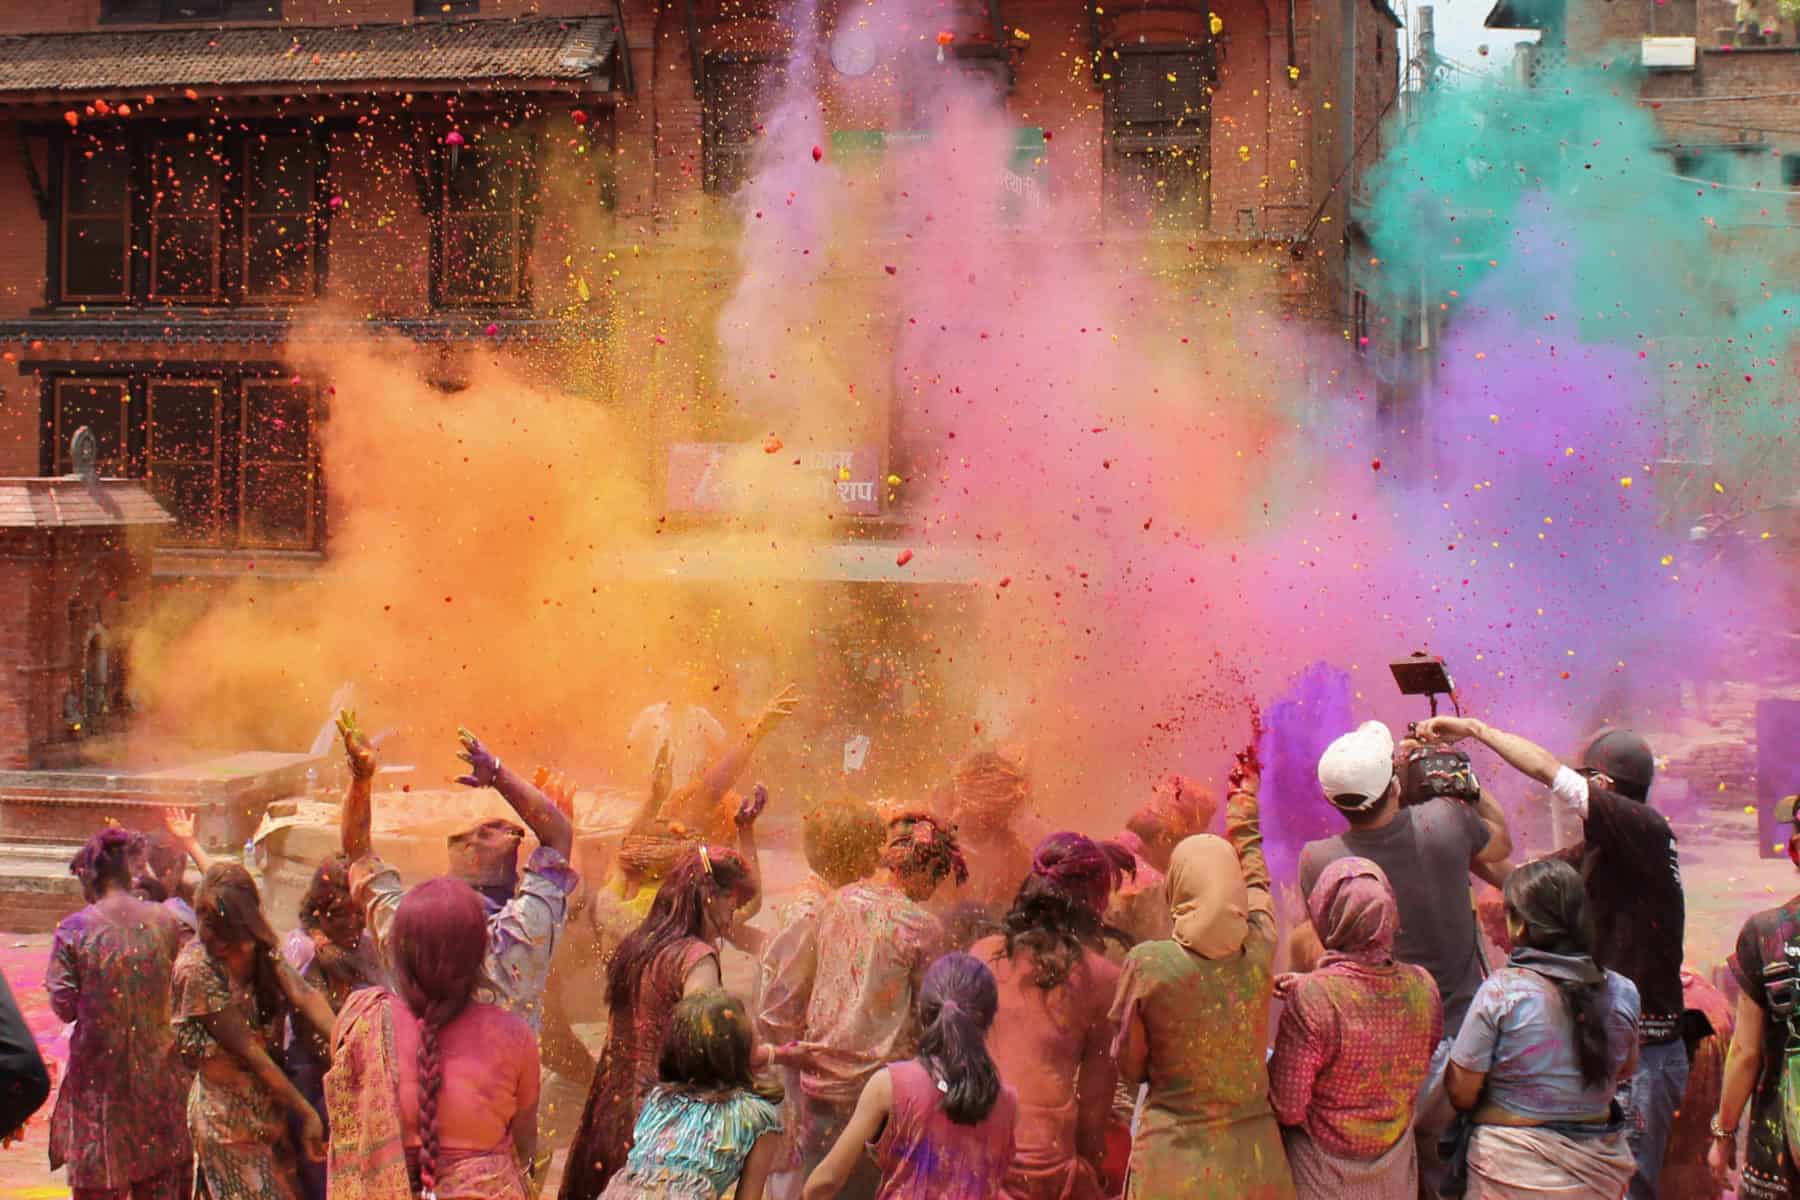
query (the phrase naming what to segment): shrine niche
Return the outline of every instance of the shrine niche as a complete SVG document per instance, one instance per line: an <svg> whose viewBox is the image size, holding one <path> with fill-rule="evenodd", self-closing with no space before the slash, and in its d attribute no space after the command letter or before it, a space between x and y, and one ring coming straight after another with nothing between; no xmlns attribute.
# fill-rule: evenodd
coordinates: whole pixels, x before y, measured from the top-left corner
<svg viewBox="0 0 1800 1200"><path fill-rule="evenodd" d="M72 475L0 479L0 767L17 770L61 766L81 761L90 749L122 734L131 709L125 633L148 590L152 552L158 534L174 520L139 480L98 477L96 438L84 426L71 441Z"/></svg>

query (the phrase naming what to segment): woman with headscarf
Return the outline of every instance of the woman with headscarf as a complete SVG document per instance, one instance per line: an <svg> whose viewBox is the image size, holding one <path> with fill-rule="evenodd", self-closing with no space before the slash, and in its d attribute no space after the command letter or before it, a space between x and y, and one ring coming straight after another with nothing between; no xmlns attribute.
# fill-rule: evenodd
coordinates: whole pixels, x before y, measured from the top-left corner
<svg viewBox="0 0 1800 1200"><path fill-rule="evenodd" d="M387 944L395 988L369 987L351 993L337 1024L325 1087L331 1110L329 1194L335 1200L527 1200L526 1172L535 1154L540 1077L535 1035L524 1018L498 1005L475 1001L487 944L487 913L481 896L467 882L440 876L408 890L394 914Z"/></svg>
<svg viewBox="0 0 1800 1200"><path fill-rule="evenodd" d="M1313 972L1277 981L1286 998L1271 1064L1271 1096L1300 1200L1379 1200L1416 1194L1417 1158L1411 1131L1414 1104L1442 1030L1442 1009L1435 981L1423 967L1397 963L1392 952L1399 921L1397 901L1383 870L1368 859L1350 857L1334 861L1324 870L1308 899L1310 918L1327 951Z"/></svg>
<svg viewBox="0 0 1800 1200"><path fill-rule="evenodd" d="M52 1170L67 1165L67 1184L75 1200L174 1200L191 1187L192 1174L185 1111L187 1073L176 1058L170 1016L170 977L183 932L179 921L163 907L132 896L130 863L137 839L123 829L109 828L93 836L71 861L71 872L79 878L89 905L60 922L55 932L46 980L51 1006L59 1020L74 1023L67 1073L51 1116L49 1153Z"/></svg>
<svg viewBox="0 0 1800 1200"><path fill-rule="evenodd" d="M560 1200L596 1200L626 1162L639 1109L658 1082L660 1058L673 1012L684 996L721 985L719 946L732 929L742 908L755 896L755 876L736 851L703 845L690 852L658 891L648 918L617 947L607 967L606 991L610 1014L608 1038L592 1083L562 1183Z"/></svg>
<svg viewBox="0 0 1800 1200"><path fill-rule="evenodd" d="M1240 753L1227 804L1227 839L1201 834L1182 841L1171 857L1167 884L1174 937L1137 945L1127 957L1111 1016L1117 1030L1113 1051L1121 1077L1129 1084L1149 1084L1133 1141L1125 1189L1126 1200L1157 1200L1174 1195L1206 1200L1293 1200L1294 1188L1270 1100L1266 1058L1276 932L1258 817L1254 750Z"/></svg>
<svg viewBox="0 0 1800 1200"><path fill-rule="evenodd" d="M1525 864L1510 875L1503 890L1508 931L1515 947L1506 964L1483 983L1452 1046L1444 1084L1451 1103L1473 1123L1466 1147L1468 1200L1617 1200L1636 1167L1615 1098L1620 1084L1631 1077L1638 1055L1639 997L1630 979L1595 964L1585 890L1580 875L1564 861L1547 859Z"/></svg>
<svg viewBox="0 0 1800 1200"><path fill-rule="evenodd" d="M1098 1200L1105 1194L1099 1181L1116 1072L1111 1057L1112 1028L1107 1018L1120 971L1102 952L1105 932L1101 919L1117 873L1113 862L1096 842L1082 835L1066 831L1047 838L1035 849L1032 867L1002 924L1002 933L978 941L970 953L992 970L998 989L998 1015L987 1044L1004 1080L1019 1093L1014 1155L1000 1194L1008 1200Z"/></svg>

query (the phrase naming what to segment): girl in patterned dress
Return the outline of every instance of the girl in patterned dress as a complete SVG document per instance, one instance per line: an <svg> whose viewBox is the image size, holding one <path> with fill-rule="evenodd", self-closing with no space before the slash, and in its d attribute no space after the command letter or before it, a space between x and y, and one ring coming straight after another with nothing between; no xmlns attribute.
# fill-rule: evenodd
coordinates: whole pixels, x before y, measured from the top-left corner
<svg viewBox="0 0 1800 1200"><path fill-rule="evenodd" d="M290 1008L328 1037L335 1018L327 1002L281 958L275 934L261 910L258 889L244 866L228 862L211 865L202 881L195 905L200 934L183 949L174 966L173 1017L177 1049L196 1074L188 1100L188 1126L195 1152L197 1200L296 1200L297 1178L285 1117L291 1111L302 1123L302 1151L316 1160L325 1154L321 1118L284 1073L277 1060L284 1019Z"/></svg>
<svg viewBox="0 0 1800 1200"><path fill-rule="evenodd" d="M720 988L710 988L684 997L675 1008L660 1058L660 1083L651 1093L637 1121L626 1167L609 1181L602 1200L716 1200L730 1192L736 1200L762 1200L779 1144L778 1095L760 1090L752 1078L752 1031L743 1005Z"/></svg>
<svg viewBox="0 0 1800 1200"><path fill-rule="evenodd" d="M46 978L52 1009L61 1020L74 1023L68 1075L59 1092L51 1120L49 1153L52 1170L67 1165L67 1182L76 1200L178 1200L191 1180L190 1155L184 1111L186 1073L175 1057L169 1014L171 974L181 936L178 920L160 906L131 896L130 860L137 840L123 829L109 828L94 836L70 863L90 903L57 926Z"/></svg>

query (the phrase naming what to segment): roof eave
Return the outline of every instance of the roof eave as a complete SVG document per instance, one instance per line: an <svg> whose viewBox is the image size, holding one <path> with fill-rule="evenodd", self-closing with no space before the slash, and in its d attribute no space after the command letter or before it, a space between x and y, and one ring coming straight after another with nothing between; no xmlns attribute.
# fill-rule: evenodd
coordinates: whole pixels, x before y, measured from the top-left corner
<svg viewBox="0 0 1800 1200"><path fill-rule="evenodd" d="M565 94L604 98L614 95L610 70L577 77L500 78L486 77L414 80L402 79L326 81L298 84L289 82L139 86L125 83L78 88L8 91L0 88L0 108L51 107L100 98L147 95L162 100L186 100L190 89L202 100L286 98L293 99L329 98L347 95L458 94L473 90L497 94Z"/></svg>

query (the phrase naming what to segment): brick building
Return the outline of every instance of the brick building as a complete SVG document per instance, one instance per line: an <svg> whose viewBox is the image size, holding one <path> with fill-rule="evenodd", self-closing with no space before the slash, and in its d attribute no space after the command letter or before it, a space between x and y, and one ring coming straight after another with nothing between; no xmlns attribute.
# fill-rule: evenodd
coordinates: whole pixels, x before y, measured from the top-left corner
<svg viewBox="0 0 1800 1200"><path fill-rule="evenodd" d="M494 342L520 353L553 338L603 345L655 289L728 286L734 220L725 197L744 175L769 92L793 40L780 11L752 0L0 0L0 201L14 217L0 233L0 334L9 368L0 380L0 476L60 473L69 432L85 423L99 434L103 472L145 478L178 521L156 558L159 579L305 569L326 547L326 474L315 436L331 405L376 400L331 395L330 380L299 377L286 357L294 339L330 339L362 327L410 336L448 382L460 351ZM1020 177L1047 170L1074 225L1058 233L1135 255L1142 243L1200 243L1194 272L1251 266L1294 312L1347 335L1368 313L1351 277L1349 206L1397 93L1396 19L1380 0L1172 0L1115 9L1101 0L933 0L916 58L981 80L1017 127ZM844 2L820 11L820 76L835 152L908 132L869 128L854 95L873 64ZM646 383L598 369L562 386L625 404L705 392L706 364L671 348ZM668 444L706 439L661 413Z"/></svg>

